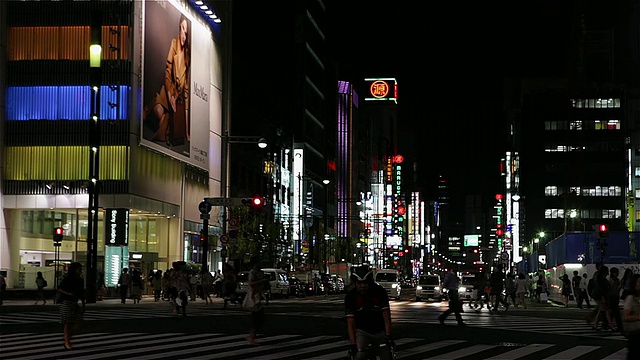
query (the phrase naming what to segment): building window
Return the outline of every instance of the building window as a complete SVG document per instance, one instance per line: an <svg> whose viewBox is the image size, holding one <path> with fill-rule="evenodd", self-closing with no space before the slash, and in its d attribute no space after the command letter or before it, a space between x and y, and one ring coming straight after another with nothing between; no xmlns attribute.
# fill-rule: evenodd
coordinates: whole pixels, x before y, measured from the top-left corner
<svg viewBox="0 0 640 360"><path fill-rule="evenodd" d="M603 209L602 212L602 218L614 219L618 219L622 217L622 210L618 209Z"/></svg>
<svg viewBox="0 0 640 360"><path fill-rule="evenodd" d="M551 219L564 218L565 211L563 210L565 209L545 209L545 218L547 219Z"/></svg>
<svg viewBox="0 0 640 360"><path fill-rule="evenodd" d="M583 124L582 120L575 120L570 122L570 130L583 130Z"/></svg>
<svg viewBox="0 0 640 360"><path fill-rule="evenodd" d="M575 108L620 108L620 98L609 98L605 99L599 98L597 99L571 99L572 107Z"/></svg>
<svg viewBox="0 0 640 360"><path fill-rule="evenodd" d="M640 177L640 166L636 166L635 169L635 177Z"/></svg>
<svg viewBox="0 0 640 360"><path fill-rule="evenodd" d="M558 194L558 190L557 186L546 186L545 189L545 196L557 196Z"/></svg>
<svg viewBox="0 0 640 360"><path fill-rule="evenodd" d="M636 188L635 191L635 198L640 198L640 188Z"/></svg>

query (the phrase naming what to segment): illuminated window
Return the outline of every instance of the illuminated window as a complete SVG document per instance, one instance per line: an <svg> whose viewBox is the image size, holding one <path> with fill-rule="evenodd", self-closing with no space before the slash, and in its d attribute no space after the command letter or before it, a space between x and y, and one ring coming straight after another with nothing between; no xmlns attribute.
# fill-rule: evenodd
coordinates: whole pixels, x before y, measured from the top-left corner
<svg viewBox="0 0 640 360"><path fill-rule="evenodd" d="M545 189L545 196L557 196L558 194L558 190L557 186L546 186Z"/></svg>
<svg viewBox="0 0 640 360"><path fill-rule="evenodd" d="M640 198L640 188L636 188L635 191L635 198Z"/></svg>
<svg viewBox="0 0 640 360"><path fill-rule="evenodd" d="M618 209L603 209L602 212L601 217L604 218L614 219L618 219L622 217L622 210Z"/></svg>
<svg viewBox="0 0 640 360"><path fill-rule="evenodd" d="M582 120L575 120L570 122L570 130L583 130L583 124Z"/></svg>

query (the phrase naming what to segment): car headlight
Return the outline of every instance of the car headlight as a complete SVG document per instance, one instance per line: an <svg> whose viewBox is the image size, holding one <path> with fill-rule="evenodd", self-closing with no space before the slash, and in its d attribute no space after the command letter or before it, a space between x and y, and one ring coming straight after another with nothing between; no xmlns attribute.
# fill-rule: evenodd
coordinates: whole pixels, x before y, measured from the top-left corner
<svg viewBox="0 0 640 360"><path fill-rule="evenodd" d="M439 288L441 287L437 286L433 288L435 289L434 290L438 291L441 289Z"/></svg>
<svg viewBox="0 0 640 360"><path fill-rule="evenodd" d="M459 289L459 292L466 292L466 287L462 286L464 287L460 287Z"/></svg>
<svg viewBox="0 0 640 360"><path fill-rule="evenodd" d="M397 283L393 283L395 284L391 284L393 285L391 286L393 290L394 289L398 287L398 284Z"/></svg>
<svg viewBox="0 0 640 360"><path fill-rule="evenodd" d="M419 285L415 288L418 290L422 290L423 289L422 286Z"/></svg>

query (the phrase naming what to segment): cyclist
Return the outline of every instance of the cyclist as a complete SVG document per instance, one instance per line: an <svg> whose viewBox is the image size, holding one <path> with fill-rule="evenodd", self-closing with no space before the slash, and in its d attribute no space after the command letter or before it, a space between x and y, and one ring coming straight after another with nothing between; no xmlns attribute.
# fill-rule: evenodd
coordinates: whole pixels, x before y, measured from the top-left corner
<svg viewBox="0 0 640 360"><path fill-rule="evenodd" d="M355 286L345 295L345 311L347 319L349 340L351 344L349 356L355 359L367 359L369 355L366 350L374 346L378 352L381 360L394 358L393 353L395 344L391 338L391 321L389 299L385 289L373 281L374 277L373 271L366 264L352 269L352 281ZM381 345L385 345L388 350L380 351Z"/></svg>

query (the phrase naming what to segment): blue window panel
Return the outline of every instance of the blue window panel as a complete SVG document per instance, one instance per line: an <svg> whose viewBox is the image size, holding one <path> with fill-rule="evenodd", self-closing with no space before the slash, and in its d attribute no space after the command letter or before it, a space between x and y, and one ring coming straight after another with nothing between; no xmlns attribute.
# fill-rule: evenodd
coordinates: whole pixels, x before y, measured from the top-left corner
<svg viewBox="0 0 640 360"><path fill-rule="evenodd" d="M88 120L90 116L90 102L91 90L89 86L36 86L32 87L7 87L7 120L57 120L61 119L70 120ZM126 120L128 115L130 88L126 86L106 86L101 86L100 99L100 118L110 120Z"/></svg>

